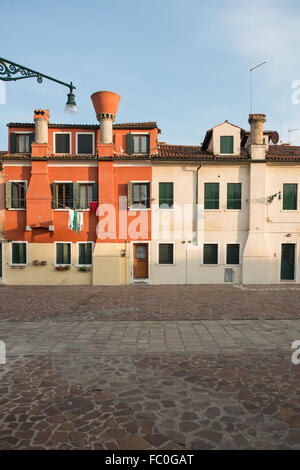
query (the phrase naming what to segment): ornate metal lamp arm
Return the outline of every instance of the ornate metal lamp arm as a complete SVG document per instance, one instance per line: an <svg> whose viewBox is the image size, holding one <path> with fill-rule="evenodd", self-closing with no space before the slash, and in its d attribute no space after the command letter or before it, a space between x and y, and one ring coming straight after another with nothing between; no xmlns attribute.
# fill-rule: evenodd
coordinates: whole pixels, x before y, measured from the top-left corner
<svg viewBox="0 0 300 470"><path fill-rule="evenodd" d="M11 61L12 60L5 59L0 57L0 80L7 81L14 81L27 78L36 78L38 83L42 83L43 78L50 80L65 86L69 88L71 93L76 87L71 83L69 84L34 70Z"/></svg>

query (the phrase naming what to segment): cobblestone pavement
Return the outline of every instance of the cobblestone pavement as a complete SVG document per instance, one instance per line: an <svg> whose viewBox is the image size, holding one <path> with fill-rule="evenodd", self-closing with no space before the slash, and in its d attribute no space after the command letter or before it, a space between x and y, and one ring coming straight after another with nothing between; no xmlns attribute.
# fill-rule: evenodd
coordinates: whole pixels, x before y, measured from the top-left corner
<svg viewBox="0 0 300 470"><path fill-rule="evenodd" d="M300 447L300 366L291 365L290 354L274 352L273 354L173 354L125 355L79 355L17 356L9 358L6 366L0 366L0 449L170 449L296 449Z"/></svg>
<svg viewBox="0 0 300 470"><path fill-rule="evenodd" d="M117 353L149 353L184 352L189 353L256 352L291 351L291 343L300 338L300 320L261 320L177 321L77 321L79 320L60 322L45 320L33 322L0 322L0 338L6 342L7 354L47 354L78 353L82 354Z"/></svg>
<svg viewBox="0 0 300 470"><path fill-rule="evenodd" d="M0 366L0 449L171 449L300 449L300 367L291 363L291 342L300 339L299 287L282 288L278 286L239 288L228 286L140 286L100 288L79 287L0 287L0 340L6 340L7 363Z"/></svg>
<svg viewBox="0 0 300 470"><path fill-rule="evenodd" d="M20 321L32 321L46 319L52 319L64 321L69 319L104 320L181 320L258 319L293 319L300 318L300 285L283 285L270 286L253 286L249 287L225 285L142 285L97 287L85 286L0 286L0 320Z"/></svg>

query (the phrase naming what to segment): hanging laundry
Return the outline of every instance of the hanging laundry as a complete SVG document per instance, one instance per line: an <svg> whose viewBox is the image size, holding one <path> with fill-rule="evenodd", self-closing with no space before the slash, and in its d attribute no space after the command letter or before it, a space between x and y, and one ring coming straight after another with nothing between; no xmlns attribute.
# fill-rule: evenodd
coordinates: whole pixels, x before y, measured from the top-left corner
<svg viewBox="0 0 300 470"><path fill-rule="evenodd" d="M74 231L77 231L77 212L75 209L74 213L73 228Z"/></svg>
<svg viewBox="0 0 300 470"><path fill-rule="evenodd" d="M76 230L80 233L83 229L84 231L83 212L79 212L78 214L77 221L78 230Z"/></svg>
<svg viewBox="0 0 300 470"><path fill-rule="evenodd" d="M73 229L74 215L74 210L70 209L69 208L68 215L68 229Z"/></svg>
<svg viewBox="0 0 300 470"><path fill-rule="evenodd" d="M90 202L90 208L89 213L92 214L90 213L94 212L96 213L98 206L98 202Z"/></svg>

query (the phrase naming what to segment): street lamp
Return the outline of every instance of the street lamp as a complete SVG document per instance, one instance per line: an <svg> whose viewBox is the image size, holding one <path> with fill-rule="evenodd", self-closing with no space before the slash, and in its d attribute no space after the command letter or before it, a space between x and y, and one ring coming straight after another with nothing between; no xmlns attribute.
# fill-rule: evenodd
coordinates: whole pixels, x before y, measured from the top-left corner
<svg viewBox="0 0 300 470"><path fill-rule="evenodd" d="M253 70L254 70L260 67L265 64L266 64L266 61L264 61L264 62L257 65L249 69L250 70L251 78L251 115L253 112L253 79L252 74Z"/></svg>
<svg viewBox="0 0 300 470"><path fill-rule="evenodd" d="M38 83L42 83L43 79L44 78L65 86L69 88L70 91L67 96L67 101L65 107L65 111L71 113L77 113L77 108L73 91L76 87L70 81L70 84L61 81L47 75L41 73L34 70L11 61L0 57L0 80L7 81L14 81L27 78L36 78Z"/></svg>

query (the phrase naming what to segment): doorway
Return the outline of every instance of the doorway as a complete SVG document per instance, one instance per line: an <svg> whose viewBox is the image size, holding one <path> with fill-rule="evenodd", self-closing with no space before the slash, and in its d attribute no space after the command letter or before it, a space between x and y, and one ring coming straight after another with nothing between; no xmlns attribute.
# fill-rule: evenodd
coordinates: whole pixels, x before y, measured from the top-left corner
<svg viewBox="0 0 300 470"><path fill-rule="evenodd" d="M133 243L133 279L135 280L148 279L149 275L148 256L148 243Z"/></svg>
<svg viewBox="0 0 300 470"><path fill-rule="evenodd" d="M295 280L295 244L282 244L281 253L281 280Z"/></svg>

